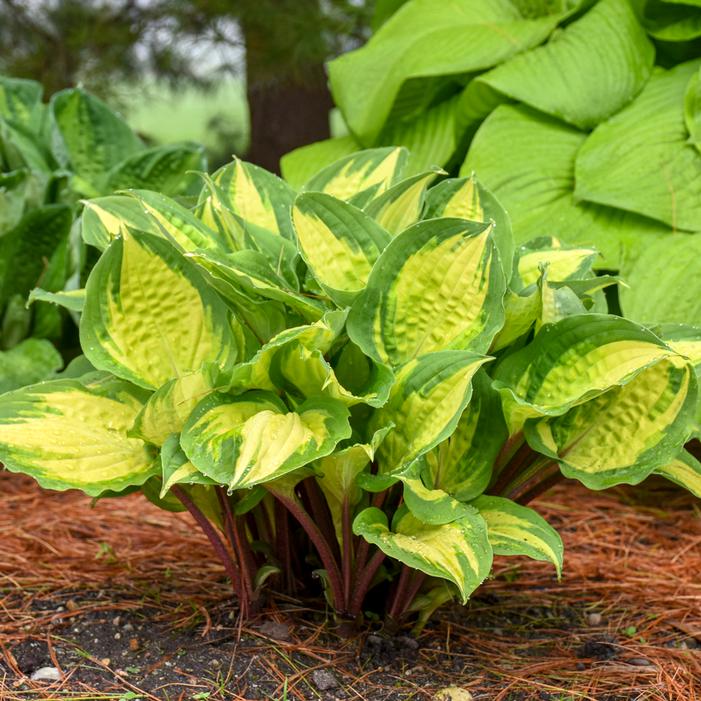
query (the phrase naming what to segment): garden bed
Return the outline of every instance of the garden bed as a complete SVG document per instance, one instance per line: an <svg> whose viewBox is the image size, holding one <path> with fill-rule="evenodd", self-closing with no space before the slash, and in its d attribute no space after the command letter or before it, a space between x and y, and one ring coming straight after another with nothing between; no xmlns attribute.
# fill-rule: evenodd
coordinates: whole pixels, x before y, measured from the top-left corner
<svg viewBox="0 0 701 701"><path fill-rule="evenodd" d="M546 564L520 559L497 558L494 577L475 593L468 607L442 609L415 641L404 630L390 639L374 628L348 637L336 631L321 602L275 598L259 616L241 625L221 568L212 557L206 541L186 515L163 512L137 496L99 502L87 510L88 498L78 493L44 493L28 479L3 473L0 477L0 698L10 701L29 699L301 699L430 699L439 688L456 685L468 689L478 700L555 699L694 701L701 696L701 524L698 504L691 497L665 498L666 510L626 503L627 492L591 493L571 483L559 487L538 502L538 509L563 535L567 560L560 584ZM64 678L53 684L28 680L33 671L46 666L59 668Z"/></svg>

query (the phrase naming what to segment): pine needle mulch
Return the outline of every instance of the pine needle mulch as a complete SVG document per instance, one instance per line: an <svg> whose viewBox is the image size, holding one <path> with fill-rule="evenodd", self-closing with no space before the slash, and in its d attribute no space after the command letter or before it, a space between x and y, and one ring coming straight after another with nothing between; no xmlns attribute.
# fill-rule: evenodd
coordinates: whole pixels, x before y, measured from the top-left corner
<svg viewBox="0 0 701 701"><path fill-rule="evenodd" d="M566 546L565 571L559 583L547 565L523 559L497 558L495 576L478 591L467 608L451 607L435 615L415 643L405 632L386 638L378 626L349 637L341 635L318 604L274 598L259 617L240 626L221 568L212 558L206 542L185 515L161 512L138 495L95 503L78 493L44 493L26 478L4 473L0 475L0 698L4 701L137 699L215 701L222 699L430 699L441 687L458 686L470 691L476 701L565 700L618 701L701 701L701 510L698 502L675 491L654 493L650 501L664 508L631 503L631 491L592 494L572 483L557 487L537 504L540 512L561 532ZM58 667L63 677L54 684L28 680L32 670L44 665Z"/></svg>

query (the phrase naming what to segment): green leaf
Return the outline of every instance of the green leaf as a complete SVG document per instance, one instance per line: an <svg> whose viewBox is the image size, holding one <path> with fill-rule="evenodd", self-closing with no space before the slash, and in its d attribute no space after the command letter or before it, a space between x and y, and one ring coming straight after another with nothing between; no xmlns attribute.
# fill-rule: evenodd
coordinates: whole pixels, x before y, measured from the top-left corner
<svg viewBox="0 0 701 701"><path fill-rule="evenodd" d="M183 430L181 444L190 461L204 474L234 490L269 482L332 452L338 441L351 436L347 409L333 400L317 399L306 401L294 412L288 412L283 403L272 393L252 391L236 397L219 393L208 396L193 411Z"/></svg>
<svg viewBox="0 0 701 701"><path fill-rule="evenodd" d="M491 496L481 496L472 502L487 523L489 541L495 555L526 555L532 559L551 562L555 567L559 578L561 573L563 560L563 546L561 538L555 529L533 509L519 505L506 498Z"/></svg>
<svg viewBox="0 0 701 701"><path fill-rule="evenodd" d="M480 82L507 96L583 129L590 129L617 112L639 93L651 75L655 52L627 0L601 0L580 19L554 35L547 44L521 53L474 81L467 90L463 100L469 100L470 91Z"/></svg>
<svg viewBox="0 0 701 701"><path fill-rule="evenodd" d="M514 433L528 417L561 415L576 405L587 402L614 387L626 384L644 370L675 356L672 350L650 331L632 322L619 317L601 314L581 314L544 326L528 346L505 357L498 365L494 373L495 387L501 393L510 433Z"/></svg>
<svg viewBox="0 0 701 701"><path fill-rule="evenodd" d="M19 169L5 173L0 173L0 237L17 225L21 219L25 209L31 178L28 169Z"/></svg>
<svg viewBox="0 0 701 701"><path fill-rule="evenodd" d="M310 192L300 195L295 202L292 217L300 252L320 286L341 306L349 304L359 291L364 288L375 261L391 239L386 231L369 216L355 206L326 194Z"/></svg>
<svg viewBox="0 0 701 701"><path fill-rule="evenodd" d="M370 275L366 289L355 300L348 319L348 335L366 354L379 362L397 366L426 353L453 348L473 350L479 352L486 350L503 322L502 298L505 290L505 282L493 241L491 226L457 219L443 219L420 222L396 236L379 257Z"/></svg>
<svg viewBox="0 0 701 701"><path fill-rule="evenodd" d="M234 157L233 162L219 169L212 177L214 183L220 188L224 203L243 223L244 227L252 225L294 241L294 234L290 220L290 214L296 193L287 183L268 171Z"/></svg>
<svg viewBox="0 0 701 701"><path fill-rule="evenodd" d="M657 39L667 42L685 42L698 38L701 34L701 7L695 8L688 5L698 5L692 0L680 0L673 4L666 0L647 0L644 9L643 22L648 32Z"/></svg>
<svg viewBox="0 0 701 701"><path fill-rule="evenodd" d="M382 194L399 180L405 167L408 156L406 149L389 147L359 151L336 161L313 176L305 185L302 190L323 192L339 199L350 201L358 207L363 207L372 199Z"/></svg>
<svg viewBox="0 0 701 701"><path fill-rule="evenodd" d="M494 238L506 280L510 281L514 256L513 237L509 216L490 191L481 184L473 173L468 177L446 179L428 191L424 218L452 217L487 223L493 222Z"/></svg>
<svg viewBox="0 0 701 701"><path fill-rule="evenodd" d="M127 433L145 397L142 391L123 381L112 377L90 375L82 380L55 380L28 387L3 395L0 399L0 449L5 467L11 471L29 474L45 488L62 490L76 487L93 497L107 491L120 491L132 485L140 485L159 471L152 450L139 439L127 437Z"/></svg>
<svg viewBox="0 0 701 701"><path fill-rule="evenodd" d="M663 466L655 469L653 473L666 478L689 491L697 497L701 499L701 463L692 455L684 449L676 458Z"/></svg>
<svg viewBox="0 0 701 701"><path fill-rule="evenodd" d="M52 151L59 164L75 173L99 194L103 187L109 171L127 157L142 149L143 145L123 119L115 113L102 101L79 88L74 88L55 93L51 100L50 107L52 122Z"/></svg>
<svg viewBox="0 0 701 701"><path fill-rule="evenodd" d="M180 445L178 434L171 434L164 440L161 451L162 484L160 494L160 499L165 499L167 494L172 487L178 484L216 485L216 482L199 472L187 458Z"/></svg>
<svg viewBox="0 0 701 701"><path fill-rule="evenodd" d="M526 421L524 433L531 448L555 460L566 477L577 479L590 489L603 489L621 483L638 484L652 472L673 460L690 432L697 399L697 385L691 366L680 356L671 356L646 368L624 384L618 385L558 417Z"/></svg>
<svg viewBox="0 0 701 701"><path fill-rule="evenodd" d="M540 237L520 246L517 252L517 270L520 282L524 288L537 282L541 276L541 266L547 266L548 279L555 282L580 279L592 276L592 267L598 255L597 251L593 248L572 246L562 243L559 239L552 237Z"/></svg>
<svg viewBox="0 0 701 701"><path fill-rule="evenodd" d="M111 192L131 188L154 190L165 195L172 196L187 193L197 181L191 171L204 171L207 166L204 146L192 143L157 146L135 153L110 170L105 188L106 192Z"/></svg>
<svg viewBox="0 0 701 701"><path fill-rule="evenodd" d="M112 195L83 201L84 208L80 220L80 231L84 242L97 248L102 251L106 249L111 240L131 230L147 231L155 234L160 235L162 230L157 221L145 211L143 206L136 198L124 195Z"/></svg>
<svg viewBox="0 0 701 701"><path fill-rule="evenodd" d="M486 524L480 515L476 512L447 524L432 526L421 522L407 510L396 515L393 531L389 530L386 516L381 510L371 507L360 512L353 522L353 532L378 547L386 554L413 568L432 576L448 580L458 588L463 604L467 601L470 595L488 576L492 562L492 550L488 540Z"/></svg>
<svg viewBox="0 0 701 701"><path fill-rule="evenodd" d="M216 388L219 372L215 365L208 364L197 371L166 382L151 395L137 416L130 433L154 445L163 446L171 434L179 434L195 406Z"/></svg>
<svg viewBox="0 0 701 701"><path fill-rule="evenodd" d="M51 343L43 339L28 338L6 352L0 352L0 394L13 390L17 388L44 380L62 368L63 362L61 355Z"/></svg>
<svg viewBox="0 0 701 701"><path fill-rule="evenodd" d="M414 93L424 105L426 90L436 86L435 76L456 76L486 69L519 52L541 43L551 33L559 18L556 14L528 20L507 0L456 0L450 3L437 4L431 0L414 0L384 24L365 46L335 59L329 65L330 82L336 104L340 106L351 132L364 143L374 142L386 121L402 87L413 78L417 84Z"/></svg>
<svg viewBox="0 0 701 701"><path fill-rule="evenodd" d="M481 180L494 194L509 213L517 245L548 233L569 244L594 247L603 255L597 266L618 269L622 260L661 236L670 232L668 227L636 215L612 208L576 200L574 192L574 169L575 159L586 138L584 134L564 124L521 106L517 107L505 105L496 109L484 122L475 136L461 173L477 172Z"/></svg>
<svg viewBox="0 0 701 701"><path fill-rule="evenodd" d="M665 223L675 230L701 231L701 154L690 142L684 119L684 95L692 74L699 69L700 61L681 64L668 71L657 69L641 94L626 108L596 129L581 147L576 159L575 197L639 213Z"/></svg>
<svg viewBox="0 0 701 701"><path fill-rule="evenodd" d="M45 205L29 211L21 220L17 226L0 238L0 310L15 293L25 297L31 289L40 284L49 260L58 246L67 239L72 221L72 211L67 205Z"/></svg>
<svg viewBox="0 0 701 701"><path fill-rule="evenodd" d="M487 487L491 478L493 463L509 435L503 414L499 395L491 386L491 380L484 370L479 370L472 380L473 392L469 403L462 414L453 433L425 456L427 483L436 489L441 489L461 501L468 501L480 495Z"/></svg>
<svg viewBox="0 0 701 701"><path fill-rule="evenodd" d="M645 249L637 260L622 269L621 274L626 284L620 291L620 303L624 316L647 324L676 322L701 326L701 276L698 271L701 258L701 236L680 234L667 237Z"/></svg>
<svg viewBox="0 0 701 701"><path fill-rule="evenodd" d="M358 151L361 147L353 137L348 135L315 142L298 148L284 155L280 161L281 172L286 181L295 189L300 189L318 172L338 160Z"/></svg>
<svg viewBox="0 0 701 701"><path fill-rule="evenodd" d="M398 182L386 191L372 200L365 208L366 213L374 219L381 227L392 235L396 235L418 221L421 217L427 186L440 174L447 174L442 169L434 168L428 171L406 178Z"/></svg>
<svg viewBox="0 0 701 701"><path fill-rule="evenodd" d="M80 321L80 338L85 355L97 368L109 371L140 386L155 389L170 380L197 371L208 361L224 367L236 361L240 351L234 335L228 310L223 302L203 281L197 269L165 240L150 234L133 232L112 242L91 272L86 285L86 305Z"/></svg>
<svg viewBox="0 0 701 701"><path fill-rule="evenodd" d="M37 301L46 302L66 309L75 312L82 312L85 302L85 289L70 290L66 290L58 292L52 292L39 288L34 288L28 297L27 306Z"/></svg>
<svg viewBox="0 0 701 701"><path fill-rule="evenodd" d="M700 70L693 74L686 88L684 103L684 112L685 122L691 141L696 147L699 152L701 152L701 67Z"/></svg>
<svg viewBox="0 0 701 701"><path fill-rule="evenodd" d="M385 473L399 470L433 448L452 434L462 413L470 399L472 391L471 381L478 368L490 359L465 351L453 351L447 350L428 354L409 362L400 369L392 386L387 404L375 413L370 424L371 431L393 424L394 428L384 440L378 451L377 459L381 472Z"/></svg>
<svg viewBox="0 0 701 701"><path fill-rule="evenodd" d="M0 117L11 122L36 132L40 129L42 118L42 97L43 89L41 84L35 81L4 76L0 76Z"/></svg>

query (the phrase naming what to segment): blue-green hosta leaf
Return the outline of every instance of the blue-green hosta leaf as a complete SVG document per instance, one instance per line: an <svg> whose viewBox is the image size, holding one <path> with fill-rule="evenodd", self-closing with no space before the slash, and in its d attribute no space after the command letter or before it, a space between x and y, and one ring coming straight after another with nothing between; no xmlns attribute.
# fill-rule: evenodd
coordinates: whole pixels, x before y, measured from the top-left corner
<svg viewBox="0 0 701 701"><path fill-rule="evenodd" d="M355 206L326 194L310 192L300 195L295 202L292 218L301 254L319 284L341 307L347 305L365 286L375 261L391 239L387 232L369 216Z"/></svg>
<svg viewBox="0 0 701 701"><path fill-rule="evenodd" d="M41 283L46 271L46 261L50 259L61 244L67 240L72 222L72 212L70 206L55 204L32 209L21 219L17 226L0 238L0 309L2 309L9 299L16 294L26 297L30 290Z"/></svg>
<svg viewBox="0 0 701 701"><path fill-rule="evenodd" d="M269 482L332 452L338 442L351 434L347 409L337 402L325 399L316 399L305 402L294 412L289 412L279 398L271 393L255 391L238 396L215 393L206 398L195 408L185 426L181 438L181 444L190 461L204 474L233 490Z"/></svg>
<svg viewBox="0 0 701 701"><path fill-rule="evenodd" d="M144 211L144 206L136 198L123 195L113 195L83 201L84 206L80 221L80 231L84 242L103 251L113 239L130 230L146 231L159 235L162 230L157 220Z"/></svg>
<svg viewBox="0 0 701 701"><path fill-rule="evenodd" d="M195 372L210 361L223 368L237 360L241 350L238 346L228 310L219 297L208 287L195 267L164 239L145 233L132 232L112 242L91 272L86 285L86 304L80 322L81 344L86 356L97 368L109 371L140 386L155 389L172 379Z"/></svg>
<svg viewBox="0 0 701 701"><path fill-rule="evenodd" d="M398 372L387 403L374 414L370 426L371 430L377 430L391 424L395 427L387 436L378 450L377 459L381 472L386 473L399 470L436 446L452 434L462 413L470 399L472 391L471 381L478 368L490 359L467 351L440 351L425 355L406 364Z"/></svg>
<svg viewBox="0 0 701 701"><path fill-rule="evenodd" d="M160 235L174 243L183 251L204 250L219 250L222 246L222 242L216 233L197 219L193 213L175 200L160 193L147 190L130 190L127 194L134 198L145 212L153 221L146 230L153 233L160 232ZM126 223L127 230L135 225L130 221ZM131 221L132 216L130 211L128 216ZM114 214L119 217L119 210Z"/></svg>
<svg viewBox="0 0 701 701"><path fill-rule="evenodd" d="M544 45L519 54L474 81L463 96L463 100L470 100L469 93L480 82L516 101L521 102L584 129L590 129L625 106L644 86L652 72L655 50L627 0L601 0L580 19L565 28Z"/></svg>
<svg viewBox="0 0 701 701"><path fill-rule="evenodd" d="M523 287L527 287L537 282L541 276L541 266L546 265L548 279L553 282L560 282L570 280L580 280L591 276L593 266L598 254L596 249L589 247L570 246L553 237L540 237L520 246L517 251L516 266L520 283Z"/></svg>
<svg viewBox="0 0 701 701"><path fill-rule="evenodd" d="M618 385L557 417L528 420L524 427L524 435L533 449L555 460L566 477L577 479L591 489L603 489L621 483L637 484L655 470L663 467L674 459L690 433L697 399L697 385L691 365L682 357L674 355L649 366L632 377L627 383Z"/></svg>
<svg viewBox="0 0 701 701"><path fill-rule="evenodd" d="M370 275L366 289L355 300L348 319L348 335L369 356L382 363L396 366L427 353L451 348L470 349L479 352L486 350L503 322L502 300L505 289L505 281L492 237L492 225L457 219L442 219L420 222L396 236L379 257Z"/></svg>
<svg viewBox="0 0 701 701"><path fill-rule="evenodd" d="M667 237L645 249L636 261L622 269L621 275L626 284L620 291L620 303L624 316L645 324L664 323L683 323L701 326L701 277L699 263L701 259L701 236L680 234Z"/></svg>
<svg viewBox="0 0 701 701"><path fill-rule="evenodd" d="M183 143L158 146L135 153L111 169L107 179L105 190L109 192L132 188L151 190L170 196L185 194L198 182L195 175L189 171L206 171L207 164L203 145L191 143Z"/></svg>
<svg viewBox="0 0 701 701"><path fill-rule="evenodd" d="M361 48L336 59L329 64L330 83L336 104L340 106L351 132L364 143L373 143L384 125L403 86L413 79L417 84L412 93L421 105L426 103L425 90L445 88L445 80L436 81L435 77L454 76L482 70L495 65L519 52L541 43L556 25L559 18L556 14L527 20L513 4L505 0L455 0L449 3L436 3L431 0L414 0L399 11Z"/></svg>
<svg viewBox="0 0 701 701"><path fill-rule="evenodd" d="M469 403L462 414L454 431L451 436L425 455L427 483L450 494L460 501L469 501L482 493L488 485L491 477L493 464L508 435L499 395L491 386L491 380L484 371L479 371L472 380L473 392Z"/></svg>
<svg viewBox="0 0 701 701"><path fill-rule="evenodd" d="M490 191L481 184L473 173L468 177L446 179L429 190L426 200L425 219L441 217L452 217L487 223L493 222L494 232L493 236L499 253L502 268L507 282L511 279L514 254L513 237L509 216Z"/></svg>
<svg viewBox="0 0 701 701"><path fill-rule="evenodd" d="M38 132L41 125L43 111L41 102L43 90L41 84L36 81L0 76L0 118L29 129L34 132Z"/></svg>
<svg viewBox="0 0 701 701"><path fill-rule="evenodd" d="M551 562L555 567L559 578L561 573L563 560L563 543L557 531L533 509L519 505L506 498L491 496L481 496L472 502L487 523L489 541L495 555L525 555L536 560Z"/></svg>
<svg viewBox="0 0 701 701"><path fill-rule="evenodd" d="M35 288L30 292L27 303L29 305L37 301L45 302L62 307L73 312L82 312L85 302L85 289L70 290L66 290L58 292L52 292L39 288Z"/></svg>
<svg viewBox="0 0 701 701"><path fill-rule="evenodd" d="M385 147L355 152L334 162L317 173L305 184L303 191L319 191L343 200L348 200L359 207L363 207L372 199L382 194L399 180L405 168L408 154L405 148Z"/></svg>
<svg viewBox="0 0 701 701"><path fill-rule="evenodd" d="M265 255L256 250L243 250L228 254L211 251L198 250L188 254L188 258L201 267L211 276L228 283L252 299L261 298L274 300L285 304L309 321L314 321L320 318L325 310L323 303L293 288L287 280L273 269Z"/></svg>
<svg viewBox="0 0 701 701"><path fill-rule="evenodd" d="M123 119L115 113L102 101L79 88L57 92L51 99L50 110L52 121L52 152L61 166L71 170L94 191L93 196L100 194L109 171L126 158L143 148L142 143Z"/></svg>
<svg viewBox="0 0 701 701"><path fill-rule="evenodd" d="M701 498L701 464L695 457L683 449L677 457L665 465L654 470L654 474L660 475L686 489L699 498Z"/></svg>
<svg viewBox="0 0 701 701"><path fill-rule="evenodd" d="M290 220L290 214L296 193L287 183L268 171L234 157L234 161L215 172L212 179L221 192L224 203L242 221L244 228L252 225L281 236L294 242L294 234Z"/></svg>
<svg viewBox="0 0 701 701"><path fill-rule="evenodd" d="M13 390L17 388L44 380L62 368L63 362L61 355L49 341L43 339L29 338L16 345L9 350L0 353L0 394Z"/></svg>
<svg viewBox="0 0 701 701"><path fill-rule="evenodd" d="M603 255L597 266L618 269L622 259L638 251L652 240L670 232L669 227L634 214L592 203L579 201L574 195L574 165L577 154L586 137L584 133L523 106L501 105L487 118L475 136L461 171L464 175L475 171L484 185L490 189L509 213L517 245L544 235L552 235L567 243L596 248Z"/></svg>
<svg viewBox="0 0 701 701"><path fill-rule="evenodd" d="M216 366L209 364L197 371L168 381L151 395L137 416L130 433L154 445L162 446L171 434L179 434L195 406L217 387L219 371Z"/></svg>
<svg viewBox="0 0 701 701"><path fill-rule="evenodd" d="M180 484L217 485L215 481L203 474L193 466L180 446L180 434L171 434L164 440L160 454L162 471L161 475L162 483L159 498L164 499L171 487Z"/></svg>
<svg viewBox="0 0 701 701"><path fill-rule="evenodd" d="M691 141L696 147L699 152L701 152L701 67L697 72L693 74L686 88L684 103L684 114L686 127Z"/></svg>
<svg viewBox="0 0 701 701"><path fill-rule="evenodd" d="M300 147L284 155L280 161L281 172L286 181L295 189L302 189L305 183L311 179L315 174L338 160L354 153L362 148L352 136L348 135L316 142Z"/></svg>
<svg viewBox="0 0 701 701"><path fill-rule="evenodd" d="M411 176L398 182L383 193L372 200L365 208L366 213L374 219L381 227L392 235L396 235L419 220L423 209L426 189L431 182L440 174L447 174L442 169L434 168L428 171Z"/></svg>
<svg viewBox="0 0 701 701"><path fill-rule="evenodd" d="M701 60L680 64L668 72L658 68L641 94L626 108L596 129L586 140L577 154L575 176L576 183L575 194L578 198L635 212L665 223L675 230L701 231L701 154L690 142L684 119L684 94L690 78L700 68Z"/></svg>
<svg viewBox="0 0 701 701"><path fill-rule="evenodd" d="M45 488L61 490L75 488L95 497L106 491L119 491L133 485L140 485L159 471L154 452L140 439L127 437L127 433L145 398L145 393L126 382L110 376L94 376L82 382L77 380L55 380L28 387L3 395L0 401L0 451L6 469L31 475Z"/></svg>
<svg viewBox="0 0 701 701"><path fill-rule="evenodd" d="M408 511L400 512L395 518L393 529L389 529L386 516L381 510L371 507L360 512L353 522L353 531L380 549L389 556L413 568L432 576L448 580L456 586L464 604L470 595L488 577L492 562L492 549L489 543L486 524L483 518L476 512L447 524L432 526L421 522Z"/></svg>
<svg viewBox="0 0 701 701"><path fill-rule="evenodd" d="M505 358L494 371L495 386L501 394L510 434L520 428L525 418L539 416L560 416L574 406L588 402L613 387L624 385L646 369L674 357L674 352L650 331L626 319L602 314L581 314L544 326L531 343Z"/></svg>

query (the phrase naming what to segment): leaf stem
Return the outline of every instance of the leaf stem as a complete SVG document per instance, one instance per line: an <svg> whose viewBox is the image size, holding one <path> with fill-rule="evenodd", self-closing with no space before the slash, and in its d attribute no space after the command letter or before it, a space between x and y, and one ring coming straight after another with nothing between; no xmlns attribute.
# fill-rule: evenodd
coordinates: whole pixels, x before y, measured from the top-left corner
<svg viewBox="0 0 701 701"><path fill-rule="evenodd" d="M376 574L386 557L385 553L378 549L368 563L362 569L358 571L348 611L349 615L356 617L360 614L362 605ZM363 539L361 543L367 543Z"/></svg>

